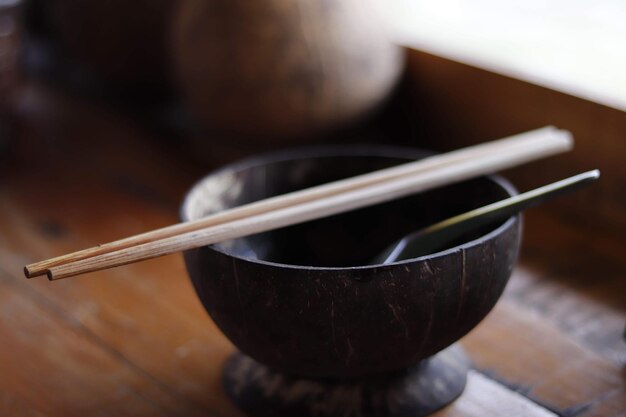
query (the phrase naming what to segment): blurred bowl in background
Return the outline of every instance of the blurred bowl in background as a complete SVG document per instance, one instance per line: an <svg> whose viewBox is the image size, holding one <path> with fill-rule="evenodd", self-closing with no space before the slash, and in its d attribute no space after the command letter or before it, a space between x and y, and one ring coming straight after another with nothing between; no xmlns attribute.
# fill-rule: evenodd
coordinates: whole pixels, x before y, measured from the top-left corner
<svg viewBox="0 0 626 417"><path fill-rule="evenodd" d="M384 29L367 3L360 0L346 0L335 2L322 2L315 0L268 0L251 2L242 0L187 0L181 4L173 29L173 46L178 82L192 112L207 131L249 142L257 141L291 143L355 122L369 115L387 99L396 84L403 69L404 53L401 48L389 42Z"/></svg>

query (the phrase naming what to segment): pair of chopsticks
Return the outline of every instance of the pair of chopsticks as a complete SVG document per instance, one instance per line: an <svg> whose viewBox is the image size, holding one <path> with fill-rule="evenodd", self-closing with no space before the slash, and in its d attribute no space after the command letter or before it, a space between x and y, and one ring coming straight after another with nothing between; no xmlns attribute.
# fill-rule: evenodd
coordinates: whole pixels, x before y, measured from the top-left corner
<svg viewBox="0 0 626 417"><path fill-rule="evenodd" d="M28 278L46 274L50 281L136 262L312 220L388 201L419 192L508 168L541 158L570 150L573 144L569 132L550 127L540 129L498 140L469 147L381 170L262 200L231 209L193 221L173 225L29 265L23 269Z"/></svg>

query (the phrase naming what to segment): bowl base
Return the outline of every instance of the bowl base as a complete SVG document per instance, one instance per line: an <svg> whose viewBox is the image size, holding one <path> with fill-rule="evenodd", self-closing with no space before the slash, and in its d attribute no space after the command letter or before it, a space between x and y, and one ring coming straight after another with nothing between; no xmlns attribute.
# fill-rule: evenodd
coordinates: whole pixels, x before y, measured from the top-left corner
<svg viewBox="0 0 626 417"><path fill-rule="evenodd" d="M333 416L357 416L414 417L427 416L455 400L463 392L470 363L459 344L455 344L412 367L401 371L347 380L325 379L312 379L288 375L275 371L240 353L236 353L227 360L223 376L223 383L226 391L235 404L249 415L257 417L274 416L328 417Z"/></svg>

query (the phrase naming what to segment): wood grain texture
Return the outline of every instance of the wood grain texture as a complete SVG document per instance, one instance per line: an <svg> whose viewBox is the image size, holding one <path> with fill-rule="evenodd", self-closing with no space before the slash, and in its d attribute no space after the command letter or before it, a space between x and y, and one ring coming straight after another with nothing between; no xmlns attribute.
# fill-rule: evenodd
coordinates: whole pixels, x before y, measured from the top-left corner
<svg viewBox="0 0 626 417"><path fill-rule="evenodd" d="M512 280L505 297L516 305L530 310L549 322L578 343L616 363L626 364L626 344L624 339L626 302L626 271L622 261L626 246L619 236L601 231L580 230L563 224L561 220L538 210L527 212L526 240L523 258L525 263L518 270L517 278Z"/></svg>
<svg viewBox="0 0 626 417"><path fill-rule="evenodd" d="M175 143L164 142L129 120L106 109L72 101L56 93L32 87L18 108L23 128L10 162L0 168L0 415L49 416L159 416L242 416L227 400L220 383L221 367L233 348L211 322L193 292L180 258L164 258L57 283L25 281L20 267L29 262L121 236L128 231L139 232L176 221L179 200L187 188L211 167L196 163ZM457 402L436 414L440 417L491 417L514 414L511 407L521 402L527 415L624 416L626 398L622 357L616 331L626 315L623 296L625 263L623 235L595 229L583 229L566 218L551 216L552 210L539 210L526 217L527 230L521 265L495 311L463 341L479 372L477 389L470 387ZM27 170L19 164L27 158L32 163ZM577 318L566 312L584 312Z"/></svg>
<svg viewBox="0 0 626 417"><path fill-rule="evenodd" d="M545 323L542 317L503 301L495 308L493 313L470 335L466 338L464 343L477 368L491 377L509 386L548 408L562 414L583 408L588 409L602 403L604 396L617 390L624 390L625 385L620 365L613 363L586 350L562 334L554 327Z"/></svg>
<svg viewBox="0 0 626 417"><path fill-rule="evenodd" d="M467 385L464 394L457 400L443 410L433 415L435 417L453 416L458 417L485 416L493 416L498 415L512 417L556 417L554 413L538 405L519 393L511 390L476 371L469 371Z"/></svg>
<svg viewBox="0 0 626 417"><path fill-rule="evenodd" d="M626 167L622 159L626 152L626 113L559 92L415 50L408 50L408 76L412 97L410 106L413 110L415 135L407 141L441 150L457 148L460 144L475 143L515 132L534 128L548 123L571 131L576 139L576 151L558 158L558 164L550 160L508 171L507 175L522 189L529 189L548 180L563 177L597 166L603 173L603 180L596 186L555 203L548 211L568 217L569 221L598 227L626 229L626 200L623 192Z"/></svg>

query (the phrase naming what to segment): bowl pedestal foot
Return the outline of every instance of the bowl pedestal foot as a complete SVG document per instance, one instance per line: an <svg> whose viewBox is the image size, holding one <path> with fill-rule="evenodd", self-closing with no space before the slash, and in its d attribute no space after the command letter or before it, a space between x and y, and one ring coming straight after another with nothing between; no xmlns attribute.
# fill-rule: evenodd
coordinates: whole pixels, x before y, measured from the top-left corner
<svg viewBox="0 0 626 417"><path fill-rule="evenodd" d="M392 373L382 374L347 380L327 379L312 379L283 374L273 370L240 353L232 355L226 363L223 376L223 383L226 391L236 406L251 416L260 417L268 416L333 417L371 416L400 417L414 417L427 416L456 399L464 389L470 363L459 344L455 344L410 368Z"/></svg>

